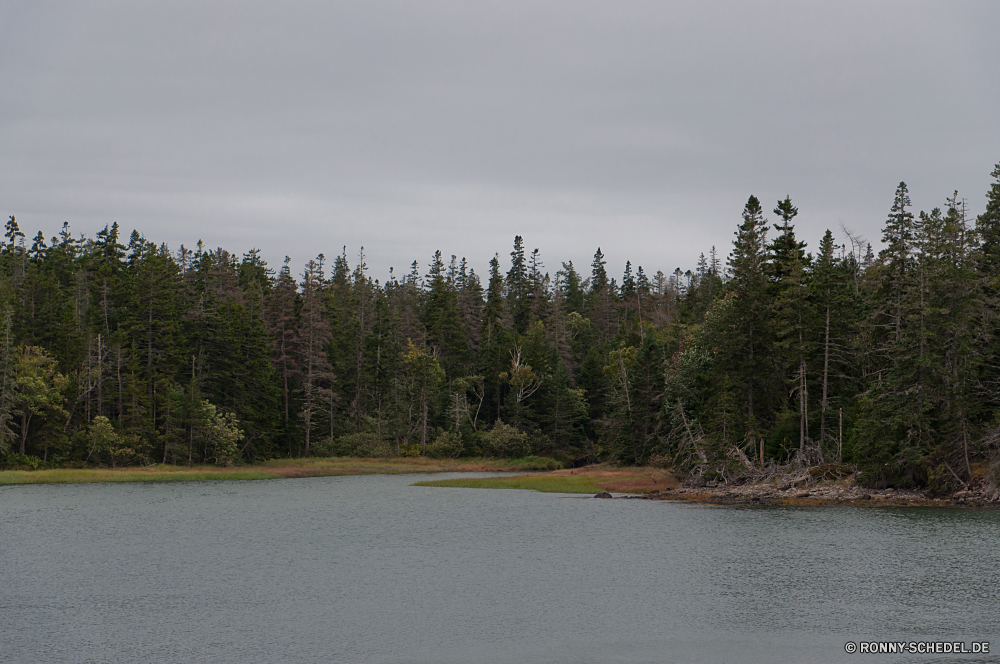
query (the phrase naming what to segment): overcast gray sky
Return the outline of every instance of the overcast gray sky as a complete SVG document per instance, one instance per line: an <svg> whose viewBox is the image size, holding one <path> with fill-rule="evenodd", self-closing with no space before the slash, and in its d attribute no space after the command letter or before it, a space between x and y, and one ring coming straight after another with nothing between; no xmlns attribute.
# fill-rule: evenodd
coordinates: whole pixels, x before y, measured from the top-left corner
<svg viewBox="0 0 1000 664"><path fill-rule="evenodd" d="M521 234L553 273L564 259L586 268L599 245L619 279L627 258L651 272L693 267L698 254L714 245L726 256L746 198L755 193L769 211L787 192L800 209L797 230L813 249L827 226L842 240L841 223L877 243L897 182L906 180L918 210L940 205L956 188L978 215L1000 152L1000 6L998 2L464 2L45 2L0 3L0 215L15 214L23 230L53 235L65 220L89 237L110 221L175 248L199 240L240 253L257 246L275 268L287 253L297 267L320 251L333 256L345 245L352 261L363 244L373 276L384 279L390 265L403 272L415 258L423 271L434 249L466 257L481 274L495 251L506 261L514 234Z"/></svg>

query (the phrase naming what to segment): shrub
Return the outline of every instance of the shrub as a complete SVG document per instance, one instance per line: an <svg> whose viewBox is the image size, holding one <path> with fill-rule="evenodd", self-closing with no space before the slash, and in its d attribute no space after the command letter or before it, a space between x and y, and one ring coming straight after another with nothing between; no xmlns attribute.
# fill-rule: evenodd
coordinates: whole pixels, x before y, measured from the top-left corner
<svg viewBox="0 0 1000 664"><path fill-rule="evenodd" d="M16 453L7 455L3 465L9 468L20 469L28 469L37 470L43 466L44 462L39 457L23 454Z"/></svg>
<svg viewBox="0 0 1000 664"><path fill-rule="evenodd" d="M652 467L664 469L672 468L674 463L672 455L667 454L653 454L648 459L647 464Z"/></svg>
<svg viewBox="0 0 1000 664"><path fill-rule="evenodd" d="M561 469L564 465L553 458L545 457L541 457L532 455L523 458L512 465L512 469L527 471L551 471Z"/></svg>
<svg viewBox="0 0 1000 664"><path fill-rule="evenodd" d="M336 446L336 442L331 436L327 436L311 443L310 450L310 456L317 457L325 457L336 456L335 450Z"/></svg>
<svg viewBox="0 0 1000 664"><path fill-rule="evenodd" d="M527 434L518 430L514 427L497 420L493 428L482 436L482 447L486 455L502 458L518 458L526 456L531 452Z"/></svg>
<svg viewBox="0 0 1000 664"><path fill-rule="evenodd" d="M380 438L376 433L353 433L337 437L335 440L328 437L321 440L311 448L310 453L315 456L349 456L377 458L393 456L390 445Z"/></svg>
<svg viewBox="0 0 1000 664"><path fill-rule="evenodd" d="M427 446L427 456L434 458L443 459L456 458L462 455L464 448L461 434L453 432L443 432L437 436L433 442Z"/></svg>

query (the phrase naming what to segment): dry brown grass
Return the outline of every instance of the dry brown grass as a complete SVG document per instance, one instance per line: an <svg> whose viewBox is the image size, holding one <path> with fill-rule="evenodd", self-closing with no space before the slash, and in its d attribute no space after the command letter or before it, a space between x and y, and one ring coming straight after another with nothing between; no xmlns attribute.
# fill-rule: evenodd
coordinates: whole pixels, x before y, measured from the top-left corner
<svg viewBox="0 0 1000 664"><path fill-rule="evenodd" d="M275 459L266 461L253 467L276 473L284 477L301 477L333 475L381 474L431 473L450 472L520 472L533 470L531 461L517 460L489 459L449 460L414 457L400 457L380 459L347 457L332 457L331 458Z"/></svg>
<svg viewBox="0 0 1000 664"><path fill-rule="evenodd" d="M523 461L486 460L456 461L415 458L372 459L366 458L308 458L304 459L277 459L250 466L231 467L209 466L180 466L158 465L149 467L60 469L0 471L0 485L13 484L104 482L233 480L289 478L348 475L456 472L485 472L530 470Z"/></svg>
<svg viewBox="0 0 1000 664"><path fill-rule="evenodd" d="M668 488L675 488L679 486L679 482L675 476L666 470L649 467L616 467L606 464L598 464L580 468L554 471L544 474L555 477L564 476L580 476L594 478L605 491L616 493L648 493L654 490L661 491Z"/></svg>
<svg viewBox="0 0 1000 664"><path fill-rule="evenodd" d="M414 483L418 486L432 486L510 489L529 489L546 492L573 493L596 493L604 491L615 493L644 494L656 490L661 491L679 486L679 482L669 471L647 467L616 467L604 464L578 468L500 478L476 478L444 480Z"/></svg>

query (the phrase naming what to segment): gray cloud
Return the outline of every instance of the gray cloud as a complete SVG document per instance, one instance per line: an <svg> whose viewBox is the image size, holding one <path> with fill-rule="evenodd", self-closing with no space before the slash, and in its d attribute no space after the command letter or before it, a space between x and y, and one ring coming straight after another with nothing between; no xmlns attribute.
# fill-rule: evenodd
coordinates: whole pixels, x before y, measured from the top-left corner
<svg viewBox="0 0 1000 664"><path fill-rule="evenodd" d="M965 3L482 3L65 3L13 2L0 6L0 90L0 213L17 215L23 228L52 234L64 220L89 235L112 220L176 247L199 239L240 252L257 245L275 266L288 253L297 265L318 252L354 254L363 243L376 276L426 260L435 249L465 256L481 271L494 251L507 253L515 232L541 251L549 270L568 258L586 266L597 245L603 247L614 275L628 258L651 272L689 266L714 244L726 254L746 196L756 194L768 205L788 192L800 208L799 232L814 247L824 229L846 225L876 242L897 182L907 180L917 207L931 208L957 188L977 213L1000 153L1000 80L995 43L1000 7L991 2Z"/></svg>

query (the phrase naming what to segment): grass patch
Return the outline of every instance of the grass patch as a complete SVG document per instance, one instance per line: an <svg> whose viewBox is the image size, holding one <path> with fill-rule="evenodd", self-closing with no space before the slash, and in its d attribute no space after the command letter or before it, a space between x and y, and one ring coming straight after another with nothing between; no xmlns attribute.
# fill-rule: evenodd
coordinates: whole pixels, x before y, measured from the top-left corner
<svg viewBox="0 0 1000 664"><path fill-rule="evenodd" d="M416 457L370 458L356 457L313 457L293 459L276 459L268 460L254 466L258 468L270 468L283 473L293 469L301 469L309 474L370 474L433 473L440 472L486 472L507 471L516 472L553 470L561 466L555 460L545 457L529 457L522 459L467 458L451 459L436 459Z"/></svg>
<svg viewBox="0 0 1000 664"><path fill-rule="evenodd" d="M152 482L175 481L240 480L268 479L280 477L278 473L255 469L237 468L229 470L211 467L196 467L159 466L151 468L102 469L51 469L32 471L0 471L0 485L48 483L123 482L148 481Z"/></svg>
<svg viewBox="0 0 1000 664"><path fill-rule="evenodd" d="M523 475L523 476L488 478L462 478L442 480L416 482L411 486L453 487L460 488L513 489L532 490L542 492L585 494L595 494L604 490L601 481L597 478L582 476L541 476Z"/></svg>
<svg viewBox="0 0 1000 664"><path fill-rule="evenodd" d="M558 466L558 462L542 457L510 460L477 458L452 460L404 457L380 459L370 458L332 457L328 458L274 459L250 466L227 468L206 465L193 467L161 465L151 467L110 469L104 468L21 470L0 471L0 485L51 483L166 481L242 480L348 475L459 472L482 472L548 470Z"/></svg>

